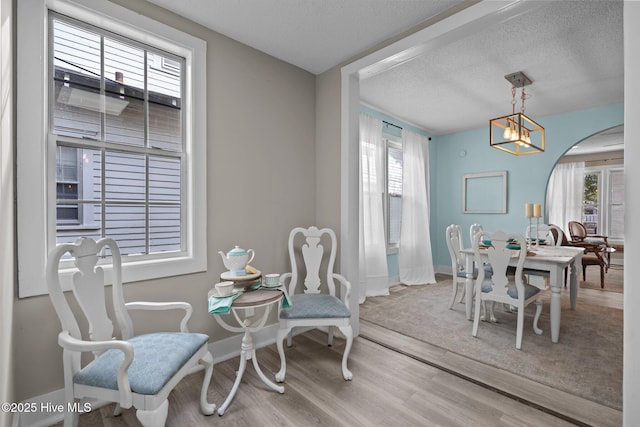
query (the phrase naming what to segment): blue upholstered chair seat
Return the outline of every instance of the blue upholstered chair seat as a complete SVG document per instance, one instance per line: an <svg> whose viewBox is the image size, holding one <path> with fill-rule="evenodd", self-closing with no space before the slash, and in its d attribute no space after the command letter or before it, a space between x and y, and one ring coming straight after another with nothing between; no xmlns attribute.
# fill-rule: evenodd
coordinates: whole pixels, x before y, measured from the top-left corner
<svg viewBox="0 0 640 427"><path fill-rule="evenodd" d="M493 269L491 265L487 263L483 265L483 266L485 273L485 278L489 278L492 277L493 273ZM457 273L457 277L462 278L466 278L466 272L462 271ZM474 267L473 274L473 279L476 279L478 275L478 269Z"/></svg>
<svg viewBox="0 0 640 427"><path fill-rule="evenodd" d="M487 263L486 262L483 266L485 275L485 277L482 283L481 290L481 292L488 293L489 291L490 293L493 288L493 283L491 279L494 273L491 264Z"/></svg>
<svg viewBox="0 0 640 427"><path fill-rule="evenodd" d="M459 271L456 276L459 278L465 278L467 277L467 273L464 271ZM477 271L478 270L474 269L473 276L474 280L477 276Z"/></svg>
<svg viewBox="0 0 640 427"><path fill-rule="evenodd" d="M281 310L280 317L284 319L326 318L349 318L351 314L344 304L336 297L328 294L295 294L290 297L291 301L291 307L286 309Z"/></svg>
<svg viewBox="0 0 640 427"><path fill-rule="evenodd" d="M486 279L482 281L481 292L486 293L491 292L493 288L493 282L490 280L492 279Z"/></svg>
<svg viewBox="0 0 640 427"><path fill-rule="evenodd" d="M133 344L134 354L134 359L127 371L131 389L134 393L149 395L157 394L167 382L197 351L204 344L209 340L207 335L195 333L180 333L166 332L146 334L134 337L127 342ZM121 350L112 349L105 352L78 372L74 377L74 383L117 390L117 371L125 357Z"/></svg>
<svg viewBox="0 0 640 427"><path fill-rule="evenodd" d="M540 288L534 286L529 284L524 284L525 295L525 299L528 299L537 294L540 292ZM510 285L507 289L507 294L511 297L517 299L518 297L518 291L515 285Z"/></svg>
<svg viewBox="0 0 640 427"><path fill-rule="evenodd" d="M533 296L540 292L540 288L528 284L524 284L525 292L525 299L528 299ZM489 275L489 278L485 278L482 283L481 291L485 293L491 292L493 288L493 283ZM510 283L507 289L507 293L511 298L518 299L518 292L516 286L512 283Z"/></svg>

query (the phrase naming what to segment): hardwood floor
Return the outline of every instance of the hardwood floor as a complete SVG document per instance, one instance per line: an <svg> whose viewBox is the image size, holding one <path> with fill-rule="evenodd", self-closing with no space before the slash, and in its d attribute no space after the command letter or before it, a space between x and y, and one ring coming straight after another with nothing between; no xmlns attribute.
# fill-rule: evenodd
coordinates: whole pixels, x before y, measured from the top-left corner
<svg viewBox="0 0 640 427"><path fill-rule="evenodd" d="M294 347L287 349L287 375L284 395L273 392L260 381L252 366L248 366L237 394L224 416L203 416L199 409L199 393L203 373L197 373L185 378L169 396L168 426L327 426L567 426L571 425L622 426L620 412L532 382L496 369L491 370L458 355L362 321L359 337L355 338L349 362L355 378L348 382L341 378L340 363L344 341L336 338L333 349L326 346L326 335L316 330L294 337ZM213 378L209 391L209 400L221 405L233 385L239 357L215 365ZM81 416L79 426L140 426L133 409L125 410L119 418L112 416L114 405L109 405ZM580 289L579 298L587 302L623 309L623 294L592 289ZM271 379L279 367L279 358L274 344L258 350L258 359L266 375Z"/></svg>
<svg viewBox="0 0 640 427"><path fill-rule="evenodd" d="M574 424L516 400L485 388L416 359L392 350L361 337L355 338L349 363L355 379L345 382L341 377L340 362L344 341L336 338L333 348L326 347L326 336L318 331L310 331L294 338L294 346L286 350L288 367L284 395L271 391L259 379L252 366L248 367L237 394L224 416L203 416L199 410L199 390L203 373L197 373L185 378L171 394L167 426L349 426L568 426ZM140 426L133 409L124 410L120 417L112 417L113 404L80 417L80 426ZM209 399L217 404L222 402L231 388L238 363L238 357L215 365L213 379L209 390ZM258 350L258 358L266 375L271 377L280 365L275 344Z"/></svg>
<svg viewBox="0 0 640 427"><path fill-rule="evenodd" d="M369 322L361 321L360 337L370 339L416 359L474 384L533 407L562 419L573 425L611 427L622 426L622 412L586 399L567 393L497 368L484 364L434 345L399 334Z"/></svg>

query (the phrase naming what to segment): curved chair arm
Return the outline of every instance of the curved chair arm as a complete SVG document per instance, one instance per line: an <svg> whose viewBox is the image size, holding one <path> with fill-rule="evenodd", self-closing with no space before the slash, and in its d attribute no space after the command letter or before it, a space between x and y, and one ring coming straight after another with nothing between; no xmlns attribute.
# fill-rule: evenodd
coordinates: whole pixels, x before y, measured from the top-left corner
<svg viewBox="0 0 640 427"><path fill-rule="evenodd" d="M134 352L132 344L125 341L118 340L100 341L90 341L82 340L72 337L68 331L61 331L58 336L58 344L66 350L78 352L103 351L114 349L121 350L124 354L124 359L118 370L117 379L118 388L120 396L120 406L124 408L129 408L133 405L132 398L132 394L127 373L128 369L134 358Z"/></svg>
<svg viewBox="0 0 640 427"><path fill-rule="evenodd" d="M569 242L572 246L584 248L585 253L590 253L595 254L598 258L602 259L602 255L605 251L605 249L602 245L584 242L576 242L570 241L572 242Z"/></svg>
<svg viewBox="0 0 640 427"><path fill-rule="evenodd" d="M185 309L185 314L180 323L180 332L189 332L187 324L190 319L193 310L191 304L187 302L154 302L136 301L124 304L127 310L143 310L154 311L176 309Z"/></svg>
<svg viewBox="0 0 640 427"><path fill-rule="evenodd" d="M286 279L291 279L292 277L292 273L290 272L286 273L284 273L280 275L279 282L280 286L285 287L285 283ZM288 293L291 295L295 289L291 289L290 286L291 286L291 282L289 285L289 288L287 288Z"/></svg>
<svg viewBox="0 0 640 427"><path fill-rule="evenodd" d="M349 299L351 291L351 285L350 283L345 277L338 273L333 273L333 278L338 280L343 287L344 287L345 291L343 294L341 291L341 299L347 308L349 309Z"/></svg>

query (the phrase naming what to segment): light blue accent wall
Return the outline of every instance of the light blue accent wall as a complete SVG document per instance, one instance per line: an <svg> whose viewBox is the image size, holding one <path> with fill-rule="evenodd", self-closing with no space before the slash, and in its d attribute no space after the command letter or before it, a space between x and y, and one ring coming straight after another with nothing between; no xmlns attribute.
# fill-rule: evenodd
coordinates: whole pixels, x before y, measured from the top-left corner
<svg viewBox="0 0 640 427"><path fill-rule="evenodd" d="M489 126L481 129L432 138L430 145L431 207L431 236L434 265L437 271L450 267L450 260L445 241L445 229L449 224L456 223L462 227L465 246L470 246L468 229L472 223L481 223L486 230L498 230L524 232L527 222L524 209L525 203L541 203L545 212L546 188L550 174L558 159L575 144L592 135L609 128L623 124L624 114L622 103L559 115L533 118L545 128L545 152L520 157L489 147ZM462 214L462 178L463 174L507 170L507 214Z"/></svg>

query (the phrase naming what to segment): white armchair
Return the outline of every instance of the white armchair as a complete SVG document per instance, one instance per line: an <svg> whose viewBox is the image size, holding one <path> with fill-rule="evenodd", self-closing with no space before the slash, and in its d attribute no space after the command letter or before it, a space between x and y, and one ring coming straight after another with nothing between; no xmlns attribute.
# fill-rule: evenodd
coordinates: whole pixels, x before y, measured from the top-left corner
<svg viewBox="0 0 640 427"><path fill-rule="evenodd" d="M205 371L200 398L202 414L209 415L215 411L216 406L207 402L207 393L213 370L213 360L208 348L208 335L188 332L187 324L192 312L191 304L181 302L160 303L156 302L124 302L121 275L121 256L116 243L111 239L96 240L81 237L75 244L60 244L50 253L46 272L50 297L61 323L62 329L58 336L58 343L63 349L65 399L69 405L77 399L90 398L117 403L115 415L119 415L121 408L137 408L136 416L144 426L164 426L168 412L168 395L183 377L204 367ZM127 311L134 309L145 310L181 309L185 312L180 325L180 332L158 332L135 336L131 319ZM78 271L73 274L72 283L73 294L90 326L85 338L62 290L59 274L60 259L67 253L73 258ZM103 267L97 265L101 252L106 249L111 252L113 271L112 296L113 312L122 335L121 339L114 338L114 324L108 316ZM77 426L78 414L74 412L65 412L64 427ZM93 352L94 359L85 366L81 367L81 356L82 352Z"/></svg>
<svg viewBox="0 0 640 427"><path fill-rule="evenodd" d="M328 327L328 345L332 346L334 328L338 328L345 336L346 342L342 360L342 375L345 380L352 380L352 373L346 366L353 340L353 334L350 322L349 300L351 289L351 283L340 274L333 272L337 248L337 241L334 231L328 228L319 229L313 226L307 229L298 227L292 230L289 237L288 246L292 272L281 275L280 281L283 286L289 281L287 288L292 303L291 307L282 310L280 314L280 326L277 336L277 346L282 366L276 376L276 381L280 382L284 381L286 372L286 362L283 341L286 336L288 347L292 342L291 332L293 327ZM322 244L323 236L328 237L330 247L327 253ZM336 280L341 286L340 298L336 296ZM321 267L325 279L323 284L320 274ZM298 256L302 258L302 265L298 265ZM299 275L306 270L304 279ZM304 286L303 292L298 291Z"/></svg>

